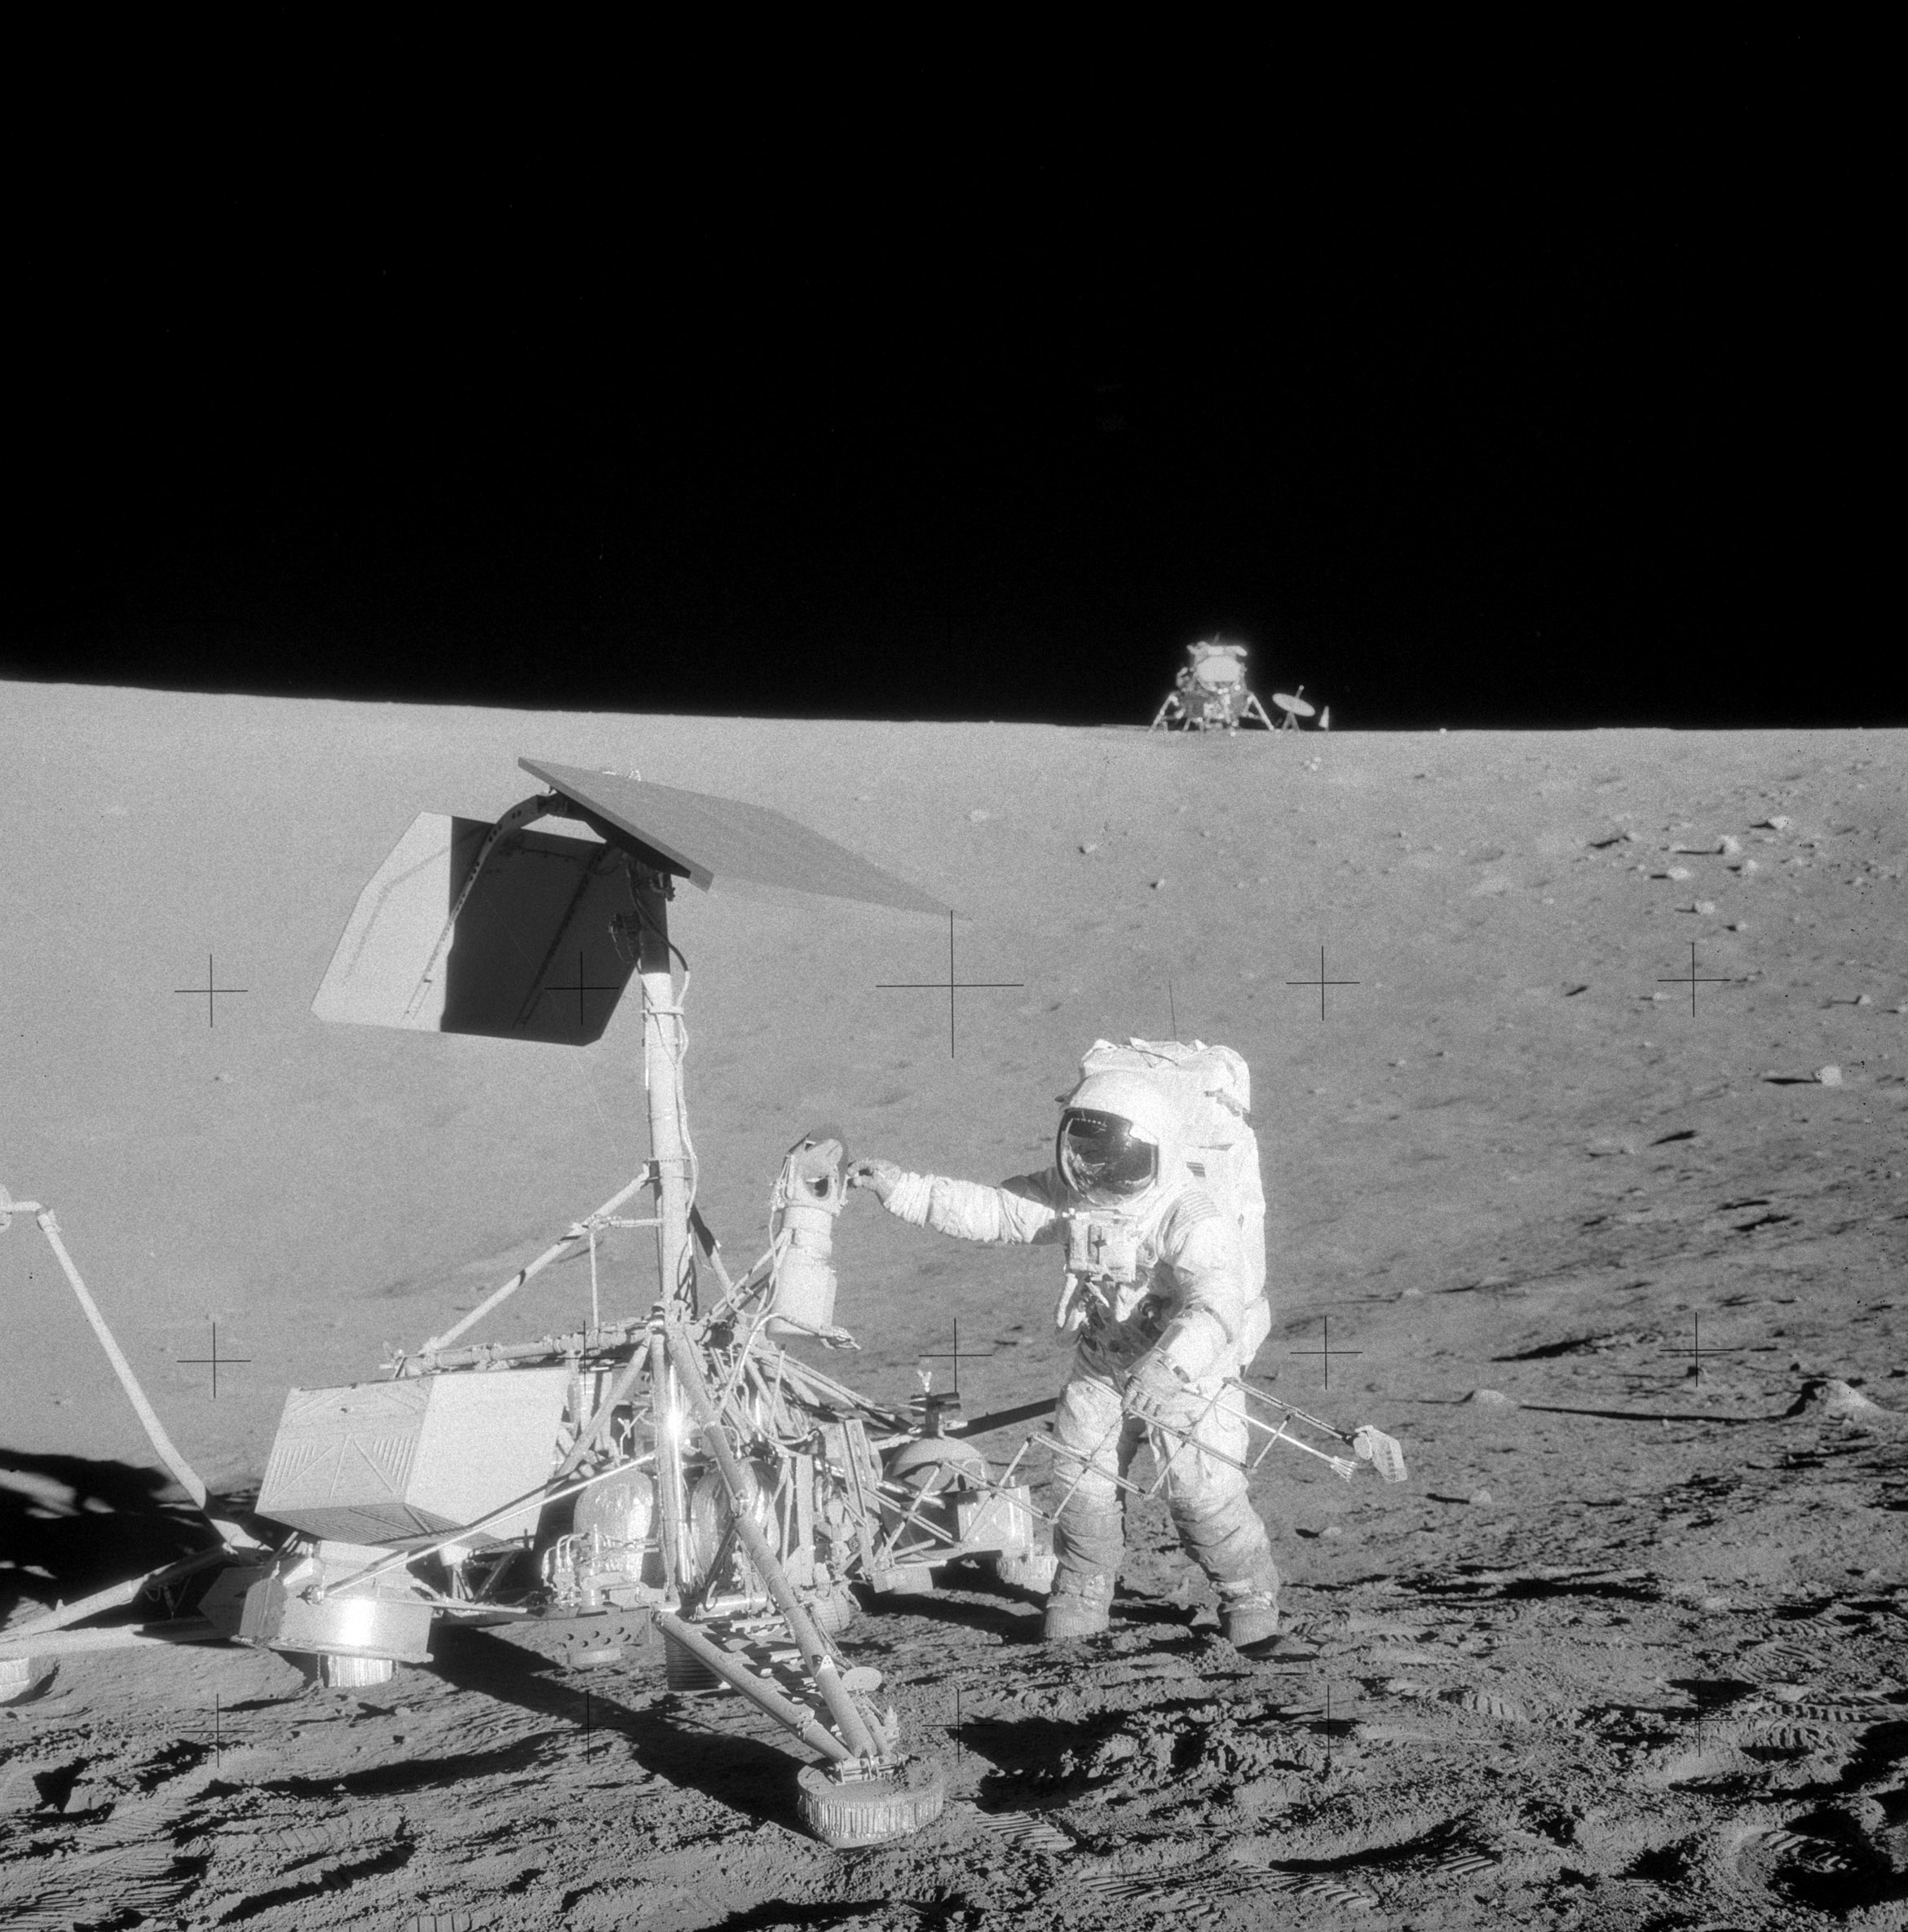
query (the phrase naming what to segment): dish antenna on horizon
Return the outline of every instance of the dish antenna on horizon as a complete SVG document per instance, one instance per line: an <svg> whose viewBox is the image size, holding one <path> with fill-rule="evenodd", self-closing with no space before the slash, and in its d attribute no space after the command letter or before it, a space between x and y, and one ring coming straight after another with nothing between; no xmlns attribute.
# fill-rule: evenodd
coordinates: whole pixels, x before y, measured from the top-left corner
<svg viewBox="0 0 1908 1932"><path fill-rule="evenodd" d="M1301 717L1310 718L1315 715L1314 708L1301 698L1305 685L1301 683L1294 695L1275 692L1272 695L1273 703L1286 715L1276 729L1293 730L1298 729L1297 720Z"/></svg>

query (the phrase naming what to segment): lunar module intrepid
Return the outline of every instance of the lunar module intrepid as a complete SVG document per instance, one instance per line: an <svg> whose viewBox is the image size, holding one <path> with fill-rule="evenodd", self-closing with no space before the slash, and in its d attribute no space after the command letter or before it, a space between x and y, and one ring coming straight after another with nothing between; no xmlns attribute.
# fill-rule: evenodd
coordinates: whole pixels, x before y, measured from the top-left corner
<svg viewBox="0 0 1908 1932"><path fill-rule="evenodd" d="M1213 639L1187 646L1190 663L1177 674L1174 688L1163 702L1150 730L1235 732L1243 726L1254 725L1266 730L1297 730L1299 720L1315 716L1314 708L1302 699L1303 684L1295 694L1274 693L1273 701L1283 714L1276 726L1247 683L1244 666L1247 647ZM1321 721L1322 728L1329 728L1328 710Z"/></svg>
<svg viewBox="0 0 1908 1932"><path fill-rule="evenodd" d="M651 1158L640 1173L453 1325L384 1365L384 1379L289 1392L254 1509L240 1512L212 1495L167 1435L68 1251L52 1209L0 1194L0 1230L16 1212L33 1214L159 1455L210 1524L214 1542L178 1562L0 1632L0 1704L36 1695L64 1656L139 1643L232 1641L280 1651L333 1686L367 1686L428 1659L434 1625L536 1623L563 1662L582 1669L659 1643L669 1684L683 1692L730 1687L783 1724L824 1761L799 1772L799 1814L834 1846L874 1843L921 1828L945 1802L940 1770L907 1748L875 1670L850 1665L837 1642L867 1592L904 1595L932 1587L936 1565L978 1559L1014 1586L1044 1591L1053 1573L1049 1523L1021 1472L1033 1438L997 1468L973 1439L1047 1412L1049 1402L963 1423L956 1405L928 1391L909 1409L868 1400L784 1344L849 1345L834 1320L833 1225L845 1200L846 1149L820 1129L797 1138L771 1189L767 1248L735 1276L700 1212L682 1076L687 970L667 924L678 882L749 881L915 912L947 912L929 897L775 811L621 775L523 760L545 788L492 823L421 814L360 896L312 1007L323 1020L582 1045L598 1039L632 977L639 981ZM554 1262L589 1252L590 1319L526 1339L475 1342L469 1332ZM1349 1479L1356 1464L1298 1440L1293 1422L1331 1434L1391 1479L1403 1474L1394 1443L1368 1429L1349 1436L1239 1383L1263 1443L1306 1449ZM654 1231L658 1286L647 1310L606 1314L597 1287L598 1237L631 1227ZM163 1591L180 1615L86 1630L72 1627ZM593 836L532 829L553 818Z"/></svg>
<svg viewBox="0 0 1908 1932"><path fill-rule="evenodd" d="M1195 642L1187 646L1190 663L1177 674L1174 690L1164 699L1151 729L1236 731L1243 724L1255 724L1268 730L1274 727L1264 708L1247 684L1243 660L1248 654L1245 646L1214 640Z"/></svg>

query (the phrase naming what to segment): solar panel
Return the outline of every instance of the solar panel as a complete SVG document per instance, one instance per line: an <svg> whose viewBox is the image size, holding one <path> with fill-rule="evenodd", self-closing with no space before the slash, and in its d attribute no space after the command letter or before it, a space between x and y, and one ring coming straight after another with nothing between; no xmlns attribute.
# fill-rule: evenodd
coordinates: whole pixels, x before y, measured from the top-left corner
<svg viewBox="0 0 1908 1932"><path fill-rule="evenodd" d="M779 812L759 805L622 776L523 758L519 765L597 819L606 838L621 834L665 861L666 867L706 891L726 880L943 915L950 909L908 884Z"/></svg>
<svg viewBox="0 0 1908 1932"><path fill-rule="evenodd" d="M908 884L778 812L737 801L527 759L523 767L564 796L607 844L529 829L528 804L507 825L421 813L360 896L312 1006L321 1020L575 1045L601 1039L634 971L615 929L628 929L635 911L624 854L634 850L647 862L707 889L726 880L744 889L814 894L934 914L948 910Z"/></svg>

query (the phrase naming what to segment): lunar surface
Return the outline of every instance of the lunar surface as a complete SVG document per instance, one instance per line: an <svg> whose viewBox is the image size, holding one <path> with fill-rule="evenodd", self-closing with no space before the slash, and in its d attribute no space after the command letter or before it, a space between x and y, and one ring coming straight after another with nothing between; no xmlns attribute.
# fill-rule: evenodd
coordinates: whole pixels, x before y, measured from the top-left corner
<svg viewBox="0 0 1908 1932"><path fill-rule="evenodd" d="M1134 729L761 721L281 702L14 685L0 704L0 1184L55 1209L64 1242L181 1450L227 1495L256 1487L286 1389L373 1379L625 1184L648 1156L634 998L586 1049L325 1025L309 1009L360 889L420 810L490 818L534 791L519 756L608 769L775 807L960 910L951 971L944 922L839 901L682 889L672 928L689 965L687 1086L704 1215L732 1260L759 1253L783 1150L817 1125L908 1167L994 1180L1045 1162L1062 1093L1097 1036L1223 1042L1249 1061L1268 1202L1273 1329L1254 1374L1301 1408L1398 1437L1411 1477L1391 1486L1278 1450L1253 1480L1310 1659L1254 1665L1231 1651L1157 1501L1135 1502L1111 1634L1067 1649L1040 1643L1040 1602L974 1566L948 1568L934 1595L867 1602L841 1646L885 1677L910 1745L944 1767L949 1804L920 1835L869 1850L829 1850L796 1816L800 1746L735 1696L672 1693L655 1652L568 1670L534 1630L438 1632L433 1662L356 1692L316 1687L276 1653L218 1644L73 1652L34 1696L0 1707L0 1923L21 1928L471 1929L1298 1927L1901 1928L1908 1912L1908 733L1808 731L1151 736ZM0 1618L24 1619L207 1540L148 1446L31 1215L0 1235ZM954 1346L969 1416L1049 1397L1066 1375L1050 1251L978 1248L901 1226L858 1193L836 1227L837 1317L861 1343L830 1370L895 1404ZM544 1273L479 1332L533 1336L588 1309L586 1263ZM605 1308L638 1314L654 1299L653 1247L627 1232L598 1252ZM1033 1424L983 1439L998 1465Z"/></svg>

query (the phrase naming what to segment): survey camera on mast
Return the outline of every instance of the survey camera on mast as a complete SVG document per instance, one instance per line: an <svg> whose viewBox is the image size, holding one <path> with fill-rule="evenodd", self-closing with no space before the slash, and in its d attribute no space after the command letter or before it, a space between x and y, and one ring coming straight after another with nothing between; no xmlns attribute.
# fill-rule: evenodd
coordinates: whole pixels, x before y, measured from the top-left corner
<svg viewBox="0 0 1908 1932"><path fill-rule="evenodd" d="M1298 730L1301 720L1318 717L1318 729L1330 729L1329 708L1321 715L1302 697L1303 684L1292 694L1274 692L1273 703L1282 715L1276 725L1248 685L1244 661L1248 654L1245 646L1215 638L1187 646L1189 664L1177 673L1174 686L1152 721L1151 730L1236 732L1244 726L1268 730Z"/></svg>

